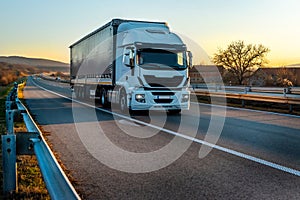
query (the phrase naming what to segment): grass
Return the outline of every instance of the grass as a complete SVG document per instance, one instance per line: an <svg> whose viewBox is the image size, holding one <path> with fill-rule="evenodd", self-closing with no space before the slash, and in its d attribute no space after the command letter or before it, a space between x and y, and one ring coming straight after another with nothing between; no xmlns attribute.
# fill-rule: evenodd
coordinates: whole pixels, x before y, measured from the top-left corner
<svg viewBox="0 0 300 200"><path fill-rule="evenodd" d="M6 131L6 127L5 110L5 103L6 97L11 88L11 84L10 86L0 86L0 133L1 135L5 133ZM5 198L2 196L3 192L3 179L2 158L2 141L0 144L0 193L0 199L1 199Z"/></svg>
<svg viewBox="0 0 300 200"><path fill-rule="evenodd" d="M2 146L0 149L0 161L1 159L0 166L0 180L1 184L0 189L1 190L0 199L29 199L27 200L34 199L51 199L46 188L35 156L30 156L26 155L21 156L17 156L18 183L18 191L12 193L5 196L1 196L3 193L3 187L2 182L3 184L2 157ZM0 87L0 130L2 135L6 132L5 121L5 98L7 94L11 87L12 86L6 87ZM26 132L26 128L23 122L15 122L15 132ZM23 91L25 84L19 88L19 92L18 96L20 99L23 98Z"/></svg>

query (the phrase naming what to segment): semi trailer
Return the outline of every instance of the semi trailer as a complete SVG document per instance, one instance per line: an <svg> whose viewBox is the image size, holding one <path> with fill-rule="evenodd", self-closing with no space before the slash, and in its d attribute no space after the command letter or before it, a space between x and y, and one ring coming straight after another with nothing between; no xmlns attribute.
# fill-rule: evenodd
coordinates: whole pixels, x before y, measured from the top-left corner
<svg viewBox="0 0 300 200"><path fill-rule="evenodd" d="M70 46L70 83L77 98L93 98L99 101L103 107L108 107L112 104L117 105L122 112L138 110L165 110L171 113L179 113L183 110L189 109L190 98L188 69L192 66L192 56L191 52L187 51L187 47L179 36L171 32L168 26L165 22L157 22L141 21L118 19L114 19L103 26L92 32Z"/></svg>

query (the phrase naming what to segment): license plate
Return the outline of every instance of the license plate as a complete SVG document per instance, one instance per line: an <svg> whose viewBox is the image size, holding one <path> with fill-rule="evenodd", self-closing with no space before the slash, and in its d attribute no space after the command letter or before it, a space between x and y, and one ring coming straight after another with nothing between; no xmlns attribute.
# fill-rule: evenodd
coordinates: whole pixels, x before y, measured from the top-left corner
<svg viewBox="0 0 300 200"><path fill-rule="evenodd" d="M157 96L157 99L171 99L171 96L167 96L166 95L162 96Z"/></svg>

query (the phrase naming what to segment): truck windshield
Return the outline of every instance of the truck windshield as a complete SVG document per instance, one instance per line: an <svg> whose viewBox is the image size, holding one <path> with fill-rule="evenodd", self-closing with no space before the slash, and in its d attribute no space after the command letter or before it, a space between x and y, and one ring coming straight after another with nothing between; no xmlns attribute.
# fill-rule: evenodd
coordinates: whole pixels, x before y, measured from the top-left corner
<svg viewBox="0 0 300 200"><path fill-rule="evenodd" d="M158 49L142 49L137 51L137 64L141 67L146 69L155 70L168 70L171 68L177 70L183 70L187 68L185 52L183 51L177 51L179 52L174 51L170 51Z"/></svg>

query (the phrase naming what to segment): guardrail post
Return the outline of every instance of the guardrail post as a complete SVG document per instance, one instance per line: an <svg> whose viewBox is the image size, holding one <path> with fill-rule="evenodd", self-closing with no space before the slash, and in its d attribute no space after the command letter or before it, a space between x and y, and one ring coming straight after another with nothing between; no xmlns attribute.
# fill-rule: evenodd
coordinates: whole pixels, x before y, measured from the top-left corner
<svg viewBox="0 0 300 200"><path fill-rule="evenodd" d="M31 116L27 112L27 110L17 97L18 86L15 82L15 87L9 94L7 97L6 108L6 116L7 134L1 136L2 142L2 155L3 177L3 190L4 196L18 190L17 183L17 155L32 155L35 153L47 188L52 199L80 199L80 198L62 170L59 165L53 154L41 135ZM22 115L28 132L14 134L14 117L17 113ZM17 109L13 109L15 106Z"/></svg>
<svg viewBox="0 0 300 200"><path fill-rule="evenodd" d="M5 105L6 109L7 110L11 110L12 108L12 106L13 102L11 101L6 101L5 103L6 107Z"/></svg>
<svg viewBox="0 0 300 200"><path fill-rule="evenodd" d="M244 88L244 93L247 94L249 92L251 92L251 86L248 86Z"/></svg>
<svg viewBox="0 0 300 200"><path fill-rule="evenodd" d="M242 107L245 107L245 100L243 98L242 103Z"/></svg>
<svg viewBox="0 0 300 200"><path fill-rule="evenodd" d="M252 90L251 86L248 86L247 89L248 92L252 92Z"/></svg>
<svg viewBox="0 0 300 200"><path fill-rule="evenodd" d="M17 191L17 175L16 156L16 136L14 135L2 135L2 152L3 158L2 162L3 170L3 191L4 195L5 195L14 191Z"/></svg>
<svg viewBox="0 0 300 200"><path fill-rule="evenodd" d="M286 96L286 94L291 94L291 88L289 87L285 88L283 88L283 93L285 98Z"/></svg>
<svg viewBox="0 0 300 200"><path fill-rule="evenodd" d="M17 87L18 87L17 83L14 83L14 87L7 97L6 100L5 107L6 105L6 119L7 135L3 135L1 136L2 142L2 155L3 177L3 191L4 195L5 195L14 191L17 191L17 171L16 156L17 158L16 149L16 135L14 135L14 117L16 110L11 110L14 106L16 97L17 97Z"/></svg>
<svg viewBox="0 0 300 200"><path fill-rule="evenodd" d="M292 113L293 111L293 105L291 104L289 104L289 112Z"/></svg>
<svg viewBox="0 0 300 200"><path fill-rule="evenodd" d="M8 133L9 134L14 134L14 115L15 111L13 110L7 110L6 113L6 125Z"/></svg>

